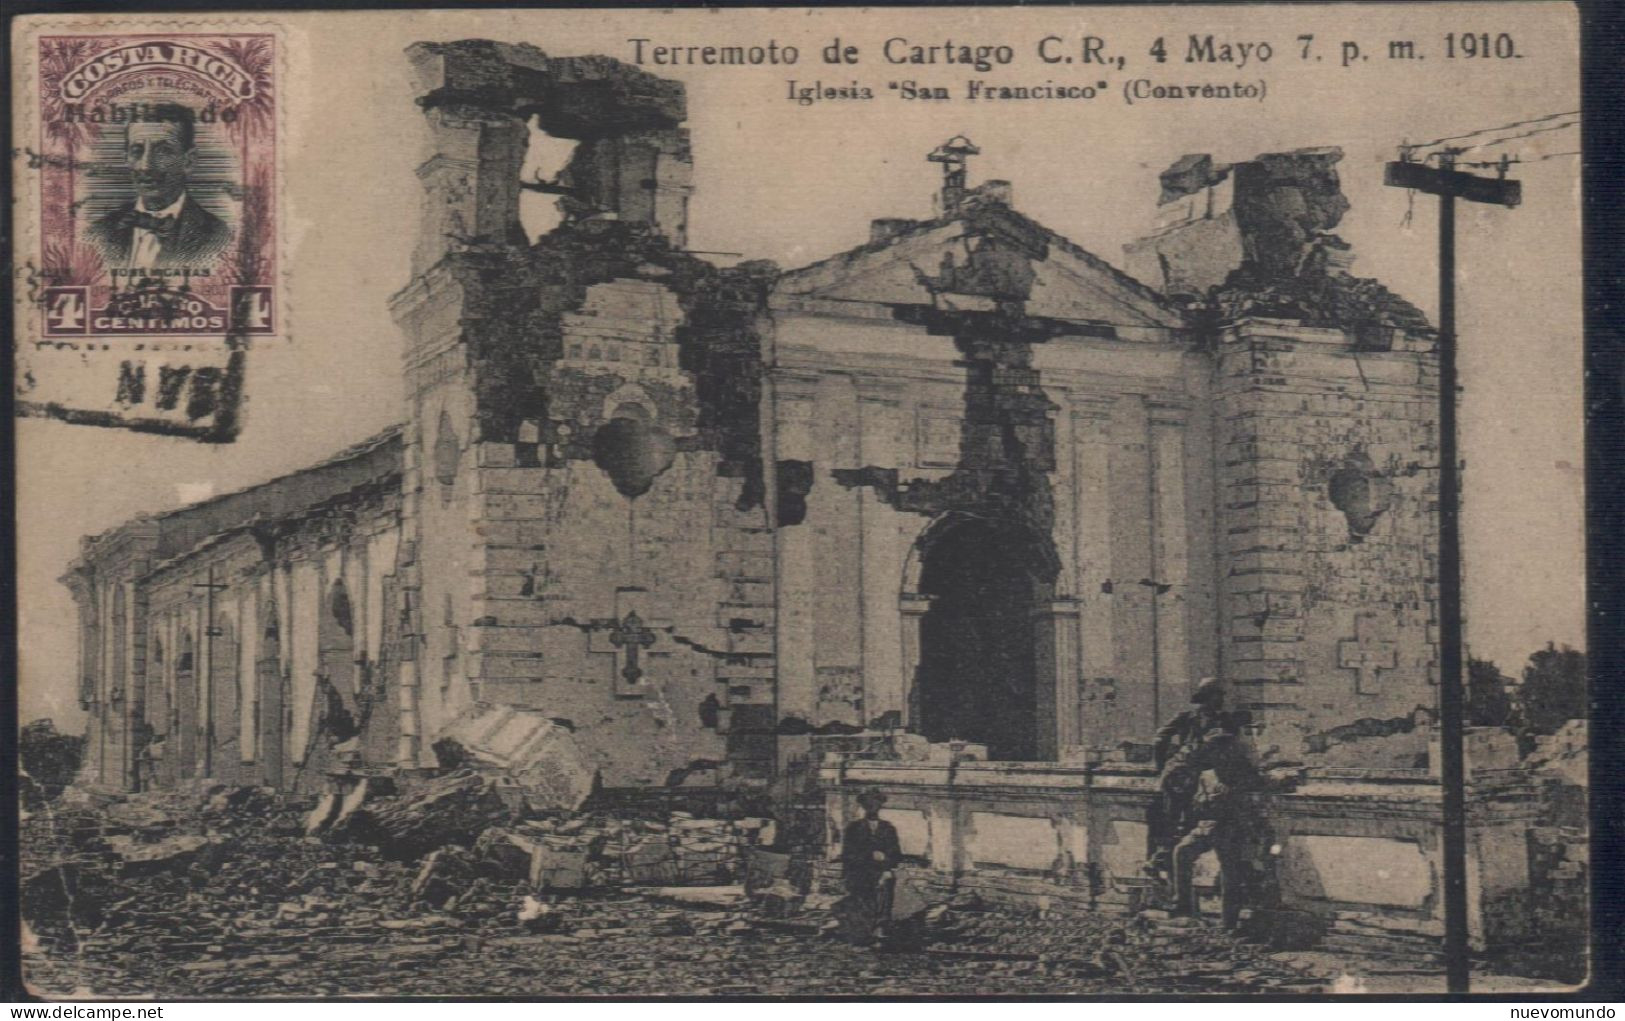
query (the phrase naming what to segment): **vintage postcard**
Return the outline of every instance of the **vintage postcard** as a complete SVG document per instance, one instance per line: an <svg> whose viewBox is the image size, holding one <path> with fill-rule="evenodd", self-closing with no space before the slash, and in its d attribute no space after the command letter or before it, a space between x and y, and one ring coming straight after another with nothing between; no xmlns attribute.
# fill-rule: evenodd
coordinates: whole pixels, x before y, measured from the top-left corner
<svg viewBox="0 0 1625 1021"><path fill-rule="evenodd" d="M1572 991L1592 980L1584 562L1579 17L1566 3L996 8L255 12L18 18L12 54L23 980L38 998L1253 995Z"/></svg>

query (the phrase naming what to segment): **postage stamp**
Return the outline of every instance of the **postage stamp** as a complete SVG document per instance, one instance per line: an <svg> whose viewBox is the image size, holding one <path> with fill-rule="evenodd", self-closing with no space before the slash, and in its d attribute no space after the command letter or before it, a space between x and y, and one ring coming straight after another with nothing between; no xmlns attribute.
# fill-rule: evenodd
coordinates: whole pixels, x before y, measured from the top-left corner
<svg viewBox="0 0 1625 1021"><path fill-rule="evenodd" d="M19 404L21 413L222 439L231 432L240 356L253 341L281 333L283 292L279 284L278 161L281 43L277 32L218 30L189 26L170 32L41 32L30 49L34 60L31 145L24 152L35 210L18 213L33 241L16 253L26 266L26 299L18 315L21 360ZM66 361L48 353L90 355ZM180 351L188 358L154 356Z"/></svg>

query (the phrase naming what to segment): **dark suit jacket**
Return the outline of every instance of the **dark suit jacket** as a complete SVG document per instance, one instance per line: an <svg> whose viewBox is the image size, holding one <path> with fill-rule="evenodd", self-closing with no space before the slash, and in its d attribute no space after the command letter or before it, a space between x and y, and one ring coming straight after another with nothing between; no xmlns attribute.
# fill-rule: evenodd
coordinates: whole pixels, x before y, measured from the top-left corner
<svg viewBox="0 0 1625 1021"><path fill-rule="evenodd" d="M188 195L183 204L171 236L160 244L158 263L164 266L200 264L210 261L228 242L231 230L221 219L202 207L193 196ZM132 200L95 221L87 232L91 241L100 247L106 260L111 264L121 266L128 263L134 239L134 228L128 221L128 216L136 210Z"/></svg>
<svg viewBox="0 0 1625 1021"><path fill-rule="evenodd" d="M901 856L898 834L894 826L885 820L879 820L872 833L867 820L861 819L848 825L843 834L841 857L846 882L867 885L877 882L881 873L896 866ZM873 857L876 851L881 851L885 859L879 862Z"/></svg>

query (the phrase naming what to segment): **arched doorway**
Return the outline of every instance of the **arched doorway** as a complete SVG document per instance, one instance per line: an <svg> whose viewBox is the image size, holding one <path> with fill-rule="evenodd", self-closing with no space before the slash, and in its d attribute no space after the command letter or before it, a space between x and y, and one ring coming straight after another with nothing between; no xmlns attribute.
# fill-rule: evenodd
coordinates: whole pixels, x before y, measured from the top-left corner
<svg viewBox="0 0 1625 1021"><path fill-rule="evenodd" d="M1053 600L1053 556L1046 556L1047 545L1021 526L966 516L942 522L921 539L918 591L930 604L919 620L919 657L914 679L914 728L933 742L960 739L986 745L993 760L1031 760L1039 758L1048 744L1041 731L1053 723L1053 678L1041 678L1041 672L1054 669L1044 643L1052 641L1044 615Z"/></svg>

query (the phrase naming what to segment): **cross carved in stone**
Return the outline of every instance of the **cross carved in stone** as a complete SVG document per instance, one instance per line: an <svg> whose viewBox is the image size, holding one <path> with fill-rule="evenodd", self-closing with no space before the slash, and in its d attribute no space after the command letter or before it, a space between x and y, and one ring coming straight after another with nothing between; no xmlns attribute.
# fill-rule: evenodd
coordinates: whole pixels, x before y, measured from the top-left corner
<svg viewBox="0 0 1625 1021"><path fill-rule="evenodd" d="M614 655L617 694L631 696L641 694L643 690L640 685L644 677L644 652L656 644L658 637L655 629L663 626L661 621L646 622L634 608L619 617L593 619L589 650L596 653L610 653Z"/></svg>
<svg viewBox="0 0 1625 1021"><path fill-rule="evenodd" d="M640 649L652 646L656 639L655 634L643 624L642 620L635 611L630 611L609 634L609 642L623 653L625 663L620 673L628 685L637 684L644 674L639 665Z"/></svg>
<svg viewBox="0 0 1625 1021"><path fill-rule="evenodd" d="M1378 673L1383 670L1394 670L1397 665L1397 646L1395 642L1382 637L1375 614L1358 614L1355 620L1355 638L1340 641L1338 648L1338 664L1340 668L1356 671L1356 693L1377 694Z"/></svg>

